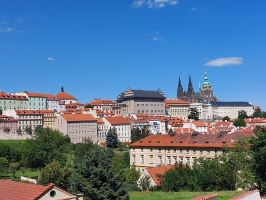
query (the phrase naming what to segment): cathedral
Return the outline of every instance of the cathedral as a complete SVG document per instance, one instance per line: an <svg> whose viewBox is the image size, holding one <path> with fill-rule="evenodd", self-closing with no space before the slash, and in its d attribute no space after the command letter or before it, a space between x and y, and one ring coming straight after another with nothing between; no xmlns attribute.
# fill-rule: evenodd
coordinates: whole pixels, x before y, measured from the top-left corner
<svg viewBox="0 0 266 200"><path fill-rule="evenodd" d="M215 101L217 100L213 95L212 85L209 82L206 71L205 73L204 80L203 84L200 85L199 92L194 92L194 90L190 75L189 76L189 80L188 87L187 91L183 90L183 87L181 83L180 76L178 82L177 95L177 99L183 100L186 101L193 103L197 102L208 103L211 101Z"/></svg>

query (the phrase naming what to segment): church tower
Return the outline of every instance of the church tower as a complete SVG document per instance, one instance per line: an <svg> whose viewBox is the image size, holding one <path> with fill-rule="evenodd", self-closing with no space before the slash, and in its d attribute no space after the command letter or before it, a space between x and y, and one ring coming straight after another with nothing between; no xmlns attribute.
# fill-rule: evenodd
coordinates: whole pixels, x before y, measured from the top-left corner
<svg viewBox="0 0 266 200"><path fill-rule="evenodd" d="M195 102L195 96L193 87L190 75L189 76L189 80L187 93L186 98L187 101L193 103Z"/></svg>
<svg viewBox="0 0 266 200"><path fill-rule="evenodd" d="M209 82L207 75L207 74L205 71L204 81L200 88L201 98L202 96L202 101L205 103L209 103L211 101L215 101L216 99L213 95L212 85Z"/></svg>
<svg viewBox="0 0 266 200"><path fill-rule="evenodd" d="M183 100L184 97L182 83L181 85L180 75L179 78L178 84L177 95L177 99Z"/></svg>

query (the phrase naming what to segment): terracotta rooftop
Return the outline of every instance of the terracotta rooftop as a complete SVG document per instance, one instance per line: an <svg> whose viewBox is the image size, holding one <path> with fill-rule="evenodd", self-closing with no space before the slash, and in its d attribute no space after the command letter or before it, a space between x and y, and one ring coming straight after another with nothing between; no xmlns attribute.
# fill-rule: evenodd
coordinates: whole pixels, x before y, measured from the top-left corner
<svg viewBox="0 0 266 200"><path fill-rule="evenodd" d="M88 104L94 105L92 106L103 105L112 105L116 104L116 103L110 100L106 99L97 99L92 101Z"/></svg>
<svg viewBox="0 0 266 200"><path fill-rule="evenodd" d="M192 122L195 126L200 127L207 127L207 124L205 122L201 121L194 121Z"/></svg>
<svg viewBox="0 0 266 200"><path fill-rule="evenodd" d="M66 121L71 122L87 121L97 121L96 117L95 119L91 114L63 114L61 115Z"/></svg>
<svg viewBox="0 0 266 200"><path fill-rule="evenodd" d="M43 194L53 187L54 185L55 184L50 184L46 186L44 186L32 184L17 182L9 180L5 180L0 181L0 199L3 200L32 200L39 199L41 196Z"/></svg>
<svg viewBox="0 0 266 200"><path fill-rule="evenodd" d="M62 100L78 100L73 96L72 95L65 93L67 92L61 92L63 91L59 92L56 96L57 99Z"/></svg>
<svg viewBox="0 0 266 200"><path fill-rule="evenodd" d="M183 100L177 99L165 99L165 107L168 108L169 108L169 105L185 105L189 106L190 104L190 102L187 102Z"/></svg>
<svg viewBox="0 0 266 200"><path fill-rule="evenodd" d="M41 113L41 110L15 110L16 114L19 115L41 115L44 113Z"/></svg>
<svg viewBox="0 0 266 200"><path fill-rule="evenodd" d="M227 134L202 134L195 132L191 133L193 134L179 134L171 135L171 136L167 134L157 135L151 135L134 143L129 146L132 147L182 147L187 148L185 147L194 148L223 148L224 146L233 147L233 143L237 142L240 138L253 136L255 135L250 132L246 132Z"/></svg>
<svg viewBox="0 0 266 200"><path fill-rule="evenodd" d="M0 99L8 99L23 100L27 100L29 99L25 96L21 95L8 94L4 92L0 92Z"/></svg>
<svg viewBox="0 0 266 200"><path fill-rule="evenodd" d="M206 194L201 196L200 196L190 199L193 200L209 200L210 198L210 200L217 196L217 194Z"/></svg>
<svg viewBox="0 0 266 200"><path fill-rule="evenodd" d="M131 124L129 122L129 118L126 118L122 116L111 116L109 117L105 117L106 120L112 125L127 125Z"/></svg>
<svg viewBox="0 0 266 200"><path fill-rule="evenodd" d="M167 166L153 167L149 167L146 169L148 172L150 176L154 181L157 184L155 185L160 185L161 180L160 179L157 175L164 175L165 173L166 172L171 169L175 167L175 165L165 165Z"/></svg>

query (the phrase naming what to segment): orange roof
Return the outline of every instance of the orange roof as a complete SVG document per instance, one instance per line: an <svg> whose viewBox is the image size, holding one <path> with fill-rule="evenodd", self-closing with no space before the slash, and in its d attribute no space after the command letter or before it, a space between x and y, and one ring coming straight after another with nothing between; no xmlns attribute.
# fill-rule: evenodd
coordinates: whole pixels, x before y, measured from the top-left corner
<svg viewBox="0 0 266 200"><path fill-rule="evenodd" d="M91 103L88 103L94 106L101 105L112 105L116 104L116 103L110 100L106 99L98 99L91 101Z"/></svg>
<svg viewBox="0 0 266 200"><path fill-rule="evenodd" d="M0 99L13 99L20 100L20 99L24 100L28 100L29 99L25 96L21 95L8 94L4 92L0 92Z"/></svg>
<svg viewBox="0 0 266 200"><path fill-rule="evenodd" d="M120 125L124 124L125 125L129 125L130 123L129 124L129 119L122 116L111 116L109 117L105 117L106 120L112 124L110 125Z"/></svg>
<svg viewBox="0 0 266 200"><path fill-rule="evenodd" d="M86 121L97 121L96 117L95 119L91 114L61 114L61 115L66 121L71 122Z"/></svg>
<svg viewBox="0 0 266 200"><path fill-rule="evenodd" d="M102 118L95 118L97 119L97 123L100 124L104 124L104 122Z"/></svg>
<svg viewBox="0 0 266 200"><path fill-rule="evenodd" d="M44 114L45 113L54 113L54 111L52 110L39 110L39 112Z"/></svg>
<svg viewBox="0 0 266 200"><path fill-rule="evenodd" d="M150 176L154 181L157 184L155 185L160 185L161 181L159 177L156 175L164 175L165 173L166 172L171 169L175 167L175 165L165 165L167 166L153 167L149 167L145 169L148 171L148 172Z"/></svg>
<svg viewBox="0 0 266 200"><path fill-rule="evenodd" d="M167 134L157 135L151 135L134 143L129 146L131 147L181 147L188 148L186 147L193 148L223 148L226 144L228 147L232 147L232 142L236 142L240 139L238 138L254 136L254 133L251 131L247 132L245 132L237 133L235 132L231 134L201 134L199 133L195 135L193 134L179 134L173 135L171 136Z"/></svg>
<svg viewBox="0 0 266 200"><path fill-rule="evenodd" d="M41 113L41 110L15 110L16 114L19 115L41 115L44 113Z"/></svg>
<svg viewBox="0 0 266 200"><path fill-rule="evenodd" d="M192 199L190 200L209 200L210 198L210 200L217 196L217 194L204 194L206 195L199 196Z"/></svg>
<svg viewBox="0 0 266 200"><path fill-rule="evenodd" d="M55 185L50 183L50 184L46 186L31 184L24 183L20 182L10 181L12 180L7 180L3 179L5 180L0 181L0 199L11 200L31 200L38 199L45 193L50 189Z"/></svg>
<svg viewBox="0 0 266 200"><path fill-rule="evenodd" d="M175 128L174 131L175 133L180 134L191 134L194 130L195 129L189 128Z"/></svg>
<svg viewBox="0 0 266 200"><path fill-rule="evenodd" d="M165 107L167 107L168 109L169 105L188 105L186 106L190 105L190 102L187 102L183 100L177 99L165 99Z"/></svg>
<svg viewBox="0 0 266 200"><path fill-rule="evenodd" d="M245 196L246 197L254 193L259 192L259 190L252 190L244 192L243 193L235 197L229 199L232 200L238 200L243 198L243 200Z"/></svg>
<svg viewBox="0 0 266 200"><path fill-rule="evenodd" d="M207 127L206 123L202 121L194 121L192 122L195 126L200 127Z"/></svg>
<svg viewBox="0 0 266 200"><path fill-rule="evenodd" d="M63 91L59 92L56 96L57 99L62 100L76 100L76 98L74 96L70 95L65 92L61 92Z"/></svg>

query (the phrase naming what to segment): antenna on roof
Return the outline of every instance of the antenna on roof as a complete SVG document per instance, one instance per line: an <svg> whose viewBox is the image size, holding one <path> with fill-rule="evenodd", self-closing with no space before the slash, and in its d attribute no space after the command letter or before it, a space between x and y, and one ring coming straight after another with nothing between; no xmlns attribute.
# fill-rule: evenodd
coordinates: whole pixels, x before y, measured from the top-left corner
<svg viewBox="0 0 266 200"><path fill-rule="evenodd" d="M61 92L64 92L64 87L62 86L61 88Z"/></svg>

